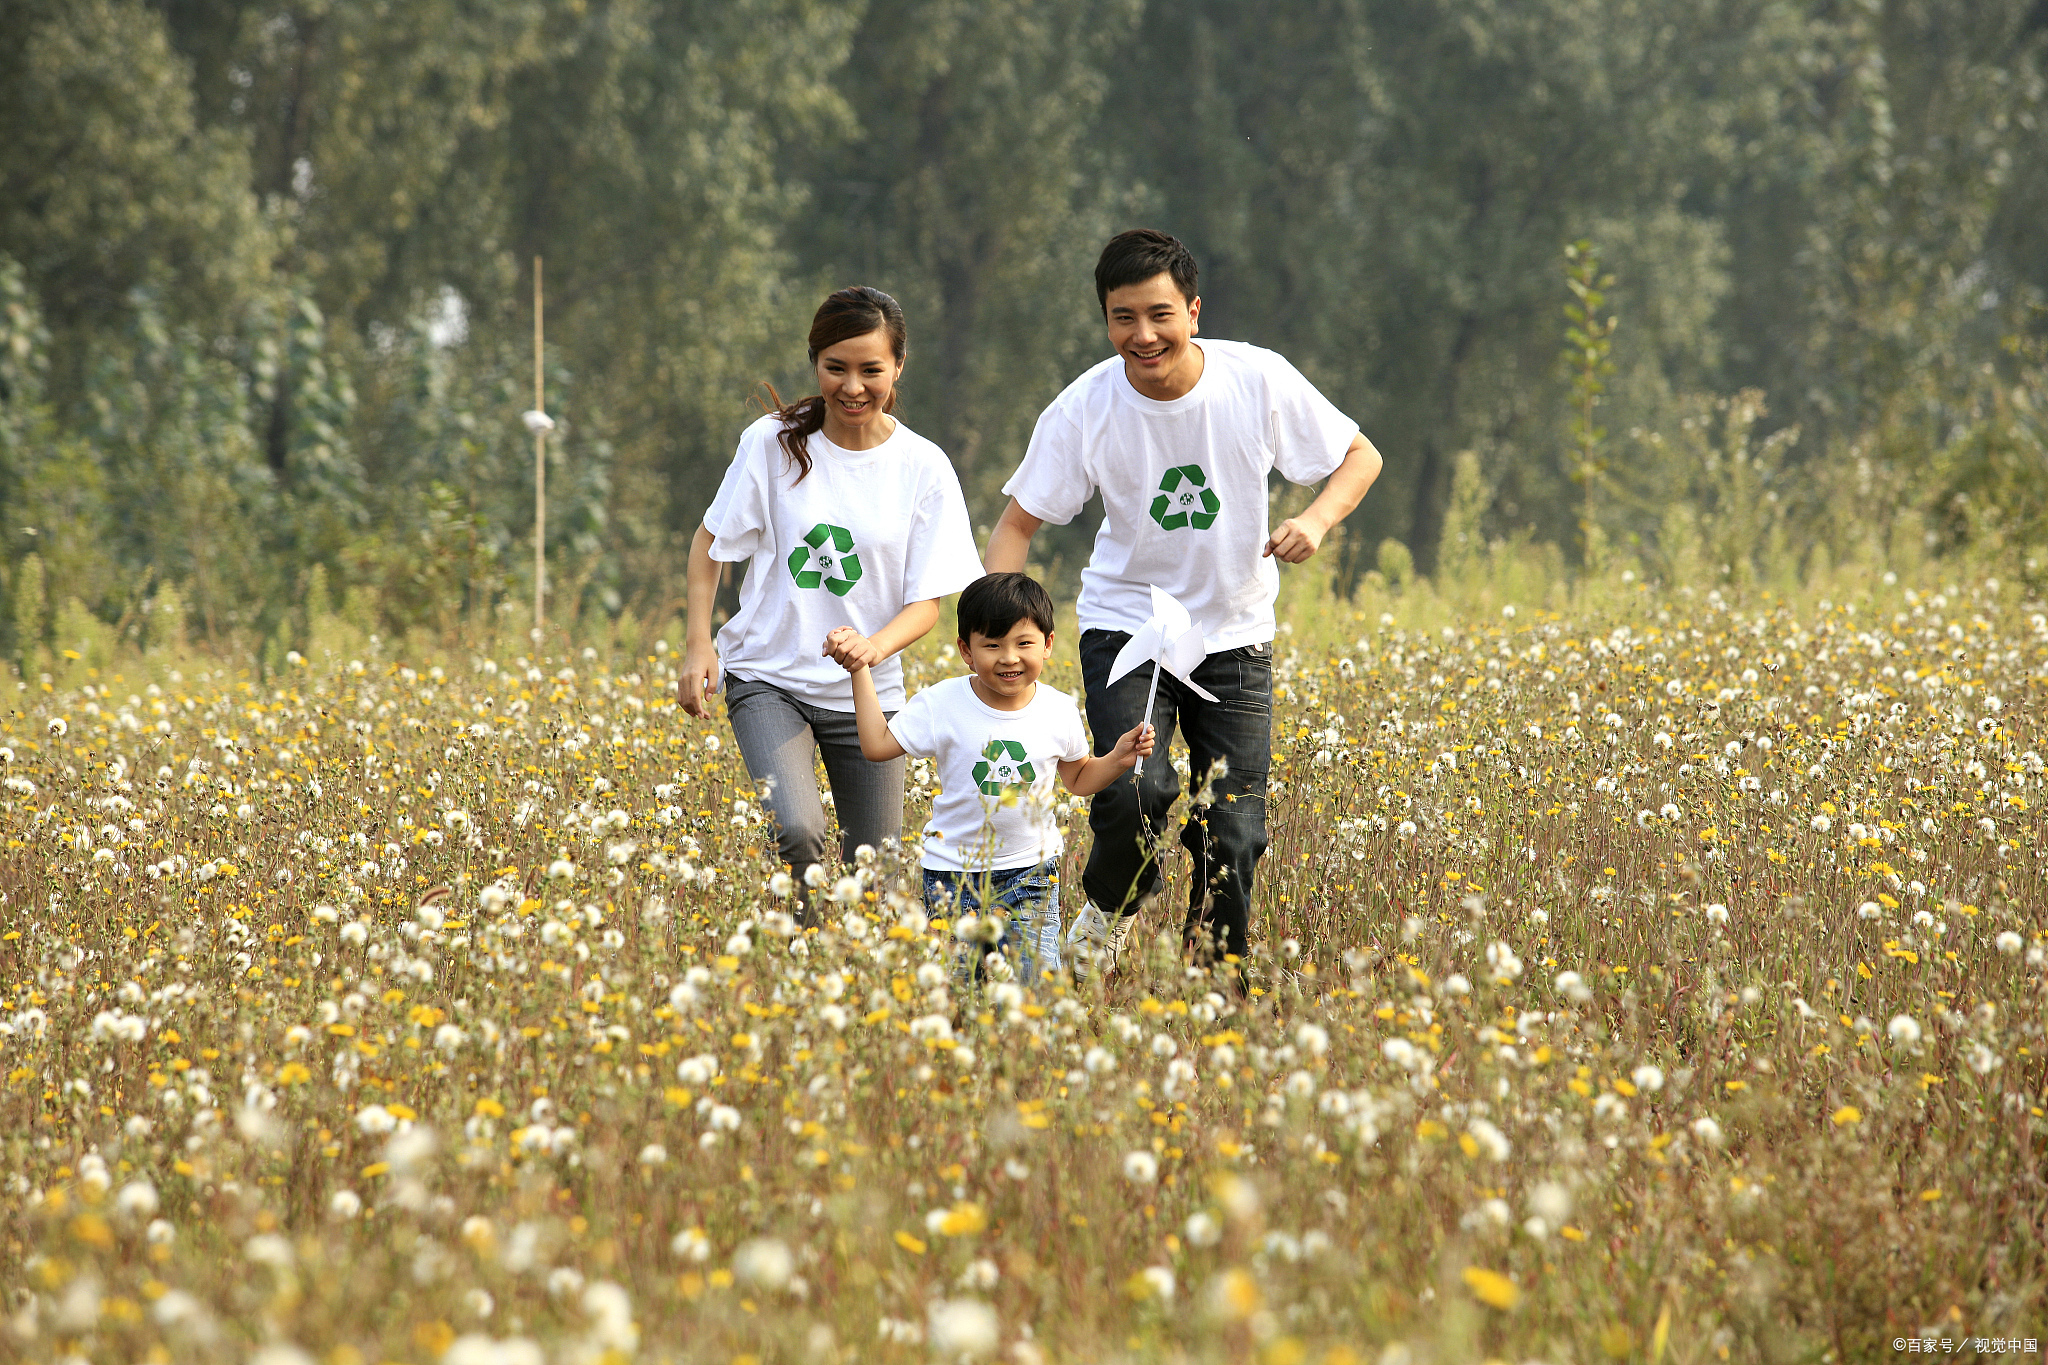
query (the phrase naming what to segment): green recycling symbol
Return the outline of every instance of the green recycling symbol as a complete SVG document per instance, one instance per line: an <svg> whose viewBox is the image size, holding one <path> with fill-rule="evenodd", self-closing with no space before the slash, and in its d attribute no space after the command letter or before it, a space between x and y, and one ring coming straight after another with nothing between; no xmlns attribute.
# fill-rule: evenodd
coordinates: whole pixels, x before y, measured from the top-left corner
<svg viewBox="0 0 2048 1365"><path fill-rule="evenodd" d="M1220 510L1220 501L1215 492L1206 486L1206 477L1200 466L1189 464L1168 469L1160 482L1160 491L1151 504L1150 515L1163 529L1170 530L1188 527L1205 531L1213 524Z"/></svg>
<svg viewBox="0 0 2048 1365"><path fill-rule="evenodd" d="M1028 760L1023 744L1017 741L994 739L983 750L983 761L973 766L972 775L981 793L990 796L1000 796L1006 788L1021 785L1030 785L1036 781L1035 769Z"/></svg>
<svg viewBox="0 0 2048 1365"><path fill-rule="evenodd" d="M823 586L836 596L844 597L861 578L863 572L858 555L853 552L852 533L843 527L821 522L812 528L790 555L787 562L794 581L800 589L813 589Z"/></svg>

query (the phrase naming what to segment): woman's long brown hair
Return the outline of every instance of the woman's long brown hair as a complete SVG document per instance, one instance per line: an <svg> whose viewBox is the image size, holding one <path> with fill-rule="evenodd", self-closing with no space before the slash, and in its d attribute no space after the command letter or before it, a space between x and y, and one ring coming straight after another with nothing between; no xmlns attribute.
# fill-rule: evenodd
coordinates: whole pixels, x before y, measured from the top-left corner
<svg viewBox="0 0 2048 1365"><path fill-rule="evenodd" d="M900 365L907 355L907 334L902 308L892 296L868 286L854 286L831 293L815 314L808 336L808 355L813 368L822 351L840 342L879 331L886 332L895 361ZM798 471L796 482L801 482L811 470L813 462L807 447L807 438L823 429L825 400L816 394L785 404L771 382L761 381L766 394L763 410L774 413L782 423L778 441ZM897 399L893 387L882 411L893 412Z"/></svg>

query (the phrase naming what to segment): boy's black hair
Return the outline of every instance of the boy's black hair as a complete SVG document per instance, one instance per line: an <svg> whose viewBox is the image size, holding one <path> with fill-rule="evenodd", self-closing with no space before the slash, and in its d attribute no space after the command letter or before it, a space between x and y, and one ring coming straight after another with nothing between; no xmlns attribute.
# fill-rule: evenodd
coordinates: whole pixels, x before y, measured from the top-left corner
<svg viewBox="0 0 2048 1365"><path fill-rule="evenodd" d="M1186 300L1192 301L1197 294L1198 268L1193 256L1179 240L1159 230L1140 228L1120 233L1107 244L1099 257L1095 272L1098 297L1106 318L1107 294L1115 289L1143 283L1163 273L1169 275Z"/></svg>
<svg viewBox="0 0 2048 1365"><path fill-rule="evenodd" d="M1029 620L1049 637L1054 630L1054 605L1048 592L1040 583L1022 573L1004 572L985 575L968 586L961 594L957 606L958 639L971 642L975 633L992 640L1007 635L1020 621Z"/></svg>

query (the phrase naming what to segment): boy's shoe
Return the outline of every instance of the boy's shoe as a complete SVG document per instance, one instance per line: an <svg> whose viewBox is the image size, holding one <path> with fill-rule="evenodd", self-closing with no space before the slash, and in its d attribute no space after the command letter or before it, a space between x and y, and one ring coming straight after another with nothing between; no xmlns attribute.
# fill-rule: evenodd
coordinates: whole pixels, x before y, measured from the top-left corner
<svg viewBox="0 0 2048 1365"><path fill-rule="evenodd" d="M1114 972L1135 925L1136 915L1119 916L1113 920L1090 901L1076 917L1067 934L1067 945L1071 949L1077 975L1097 974L1106 977Z"/></svg>

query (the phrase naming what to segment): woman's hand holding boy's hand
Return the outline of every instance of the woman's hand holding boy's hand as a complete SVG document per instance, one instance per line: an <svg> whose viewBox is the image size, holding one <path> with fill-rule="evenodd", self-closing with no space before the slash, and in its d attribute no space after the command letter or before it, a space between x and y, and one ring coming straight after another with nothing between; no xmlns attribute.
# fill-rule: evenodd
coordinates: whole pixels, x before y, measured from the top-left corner
<svg viewBox="0 0 2048 1365"><path fill-rule="evenodd" d="M834 628L827 637L822 652L851 673L883 662L886 656L870 639L849 626Z"/></svg>

